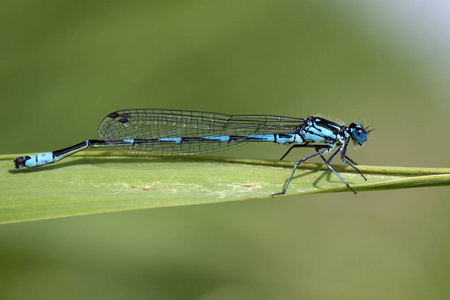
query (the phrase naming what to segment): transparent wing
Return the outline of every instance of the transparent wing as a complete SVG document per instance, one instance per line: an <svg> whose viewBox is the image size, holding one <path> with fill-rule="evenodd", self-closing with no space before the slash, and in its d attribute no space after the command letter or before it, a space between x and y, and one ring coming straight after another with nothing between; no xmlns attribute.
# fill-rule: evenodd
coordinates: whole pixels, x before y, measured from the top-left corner
<svg viewBox="0 0 450 300"><path fill-rule="evenodd" d="M303 119L268 115L230 115L207 112L172 110L156 109L128 109L114 112L105 117L100 124L98 131L101 138L118 150L132 153L147 152L158 154L197 154L224 150L244 144L247 141L235 141L231 142L214 140L193 140L192 142L170 143L157 140L163 138L192 138L222 136L238 136L289 133L296 132L298 127L303 123ZM125 139L140 139L141 143L129 144L116 142Z"/></svg>

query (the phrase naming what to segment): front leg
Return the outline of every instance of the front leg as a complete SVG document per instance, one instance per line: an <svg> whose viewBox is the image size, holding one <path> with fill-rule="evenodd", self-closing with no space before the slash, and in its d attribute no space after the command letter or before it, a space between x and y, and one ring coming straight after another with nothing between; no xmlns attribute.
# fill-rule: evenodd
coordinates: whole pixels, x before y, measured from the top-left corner
<svg viewBox="0 0 450 300"><path fill-rule="evenodd" d="M354 162L345 155L348 147L348 140L345 144L341 153L341 160L348 165L354 169L367 181L367 179L362 173L355 165L354 167L355 162ZM350 161L347 161L348 160Z"/></svg>

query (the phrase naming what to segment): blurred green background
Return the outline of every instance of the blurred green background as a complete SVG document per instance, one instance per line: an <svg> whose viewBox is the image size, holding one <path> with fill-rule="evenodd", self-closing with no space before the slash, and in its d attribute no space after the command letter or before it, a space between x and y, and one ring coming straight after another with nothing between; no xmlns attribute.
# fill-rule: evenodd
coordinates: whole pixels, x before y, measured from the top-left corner
<svg viewBox="0 0 450 300"><path fill-rule="evenodd" d="M448 116L450 112L450 59L448 27L438 26L450 12L449 8L402 1L387 2L250 0L241 1L54 1L0 1L0 44L1 154L51 151L97 136L97 125L107 113L124 108L166 108L214 111L235 114L273 114L300 117L317 114L341 122L361 121L376 128L366 145L357 151L350 149L350 156L361 164L424 167L449 167L449 149ZM383 299L447 299L450 289L450 216L449 188L443 187L379 192L328 194L188 207L155 209L4 225L0 226L0 299ZM226 156L278 159L286 149L276 145L249 145L221 154ZM306 153L298 151L291 160Z"/></svg>

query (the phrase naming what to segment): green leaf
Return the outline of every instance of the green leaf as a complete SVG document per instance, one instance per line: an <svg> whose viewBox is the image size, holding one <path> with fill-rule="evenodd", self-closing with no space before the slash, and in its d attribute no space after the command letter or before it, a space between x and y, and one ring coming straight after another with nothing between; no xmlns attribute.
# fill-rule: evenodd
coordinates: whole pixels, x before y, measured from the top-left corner
<svg viewBox="0 0 450 300"><path fill-rule="evenodd" d="M15 222L146 208L212 203L263 198L269 197L274 193L281 191L292 170L293 162L288 162L211 157L162 157L154 158L130 156L115 152L101 152L93 151L74 156L57 163L37 168L15 170L12 161L17 155L0 155L1 184L0 188L0 223ZM388 167L358 166L365 175L367 182L349 167L333 166L358 192L367 191L434 186L450 185L450 169L435 169ZM298 169L289 187L287 195L296 195L316 193L349 192L349 197L353 196L344 184L322 164L305 164Z"/></svg>

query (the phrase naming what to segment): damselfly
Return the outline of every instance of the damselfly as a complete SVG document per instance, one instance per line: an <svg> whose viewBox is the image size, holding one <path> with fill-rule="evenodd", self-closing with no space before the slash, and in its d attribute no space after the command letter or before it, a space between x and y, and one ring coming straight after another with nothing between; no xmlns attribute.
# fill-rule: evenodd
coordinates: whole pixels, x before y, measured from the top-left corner
<svg viewBox="0 0 450 300"><path fill-rule="evenodd" d="M329 163L339 154L341 160L355 170L366 180L366 178L346 154L350 139L361 147L367 139L369 133L363 126L356 122L351 123L350 126L340 125L320 117L295 118L269 115L231 115L216 113L179 110L151 109L126 109L111 113L105 117L99 125L98 132L102 140L87 140L67 148L51 152L14 158L15 168L29 167L35 167L53 163L87 148L109 146L121 151L136 154L159 155L182 154L197 154L213 152L224 150L250 142L271 142L291 146L281 159L285 157L293 148L302 147L312 147L316 152L297 161L282 191L273 195L285 194L298 165L315 157L320 156L331 171L356 194L352 187L332 167ZM336 148L327 160L322 156Z"/></svg>

